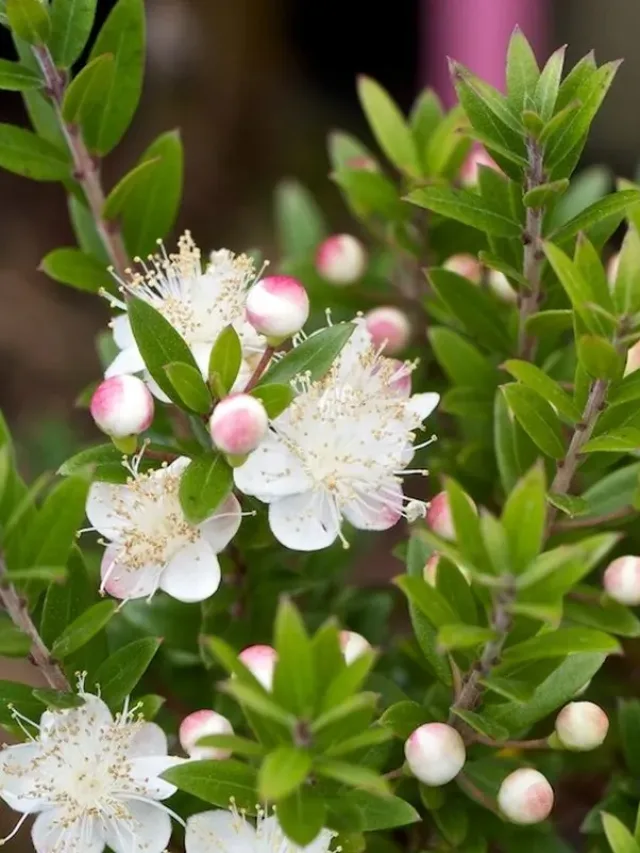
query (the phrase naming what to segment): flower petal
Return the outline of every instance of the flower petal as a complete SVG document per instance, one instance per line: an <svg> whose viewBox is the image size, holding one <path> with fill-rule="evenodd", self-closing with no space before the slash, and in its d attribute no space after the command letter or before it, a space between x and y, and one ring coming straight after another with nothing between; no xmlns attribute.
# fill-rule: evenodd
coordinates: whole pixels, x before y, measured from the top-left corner
<svg viewBox="0 0 640 853"><path fill-rule="evenodd" d="M74 732L74 738L87 741L100 740L101 730L112 725L113 717L109 708L101 698L93 694L87 693L79 693L80 697L84 700L84 704L76 708L47 711L42 715L40 723L40 738L45 745L53 739L59 738L63 740L68 739L70 730Z"/></svg>
<svg viewBox="0 0 640 853"><path fill-rule="evenodd" d="M200 531L215 553L220 553L231 540L238 530L241 522L241 507L235 495L230 494L216 510L214 515L198 526Z"/></svg>
<svg viewBox="0 0 640 853"><path fill-rule="evenodd" d="M440 398L437 393L422 393L412 395L406 403L407 410L418 416L420 421L425 420L435 409L439 402Z"/></svg>
<svg viewBox="0 0 640 853"><path fill-rule="evenodd" d="M0 795L11 808L22 813L33 813L41 810L46 803L36 792L38 777L35 762L42 754L42 749L40 743L34 742L7 747L0 752Z"/></svg>
<svg viewBox="0 0 640 853"><path fill-rule="evenodd" d="M89 521L99 534L111 540L117 540L128 522L119 513L123 507L130 503L132 499L130 491L127 486L94 481L90 487L87 499L86 512Z"/></svg>
<svg viewBox="0 0 640 853"><path fill-rule="evenodd" d="M170 817L167 812L149 803L130 800L126 800L121 804L127 807L130 814L130 818L119 818L112 819L106 824L105 843L115 853L163 853L166 849L170 839L172 830Z"/></svg>
<svg viewBox="0 0 640 853"><path fill-rule="evenodd" d="M305 847L300 847L290 842L284 833L275 815L271 815L261 821L258 833L258 846L260 850L267 850L271 853L327 853L330 844L335 834L329 830L323 828L313 841Z"/></svg>
<svg viewBox="0 0 640 853"><path fill-rule="evenodd" d="M36 853L102 853L105 844L103 831L100 821L94 817L87 816L83 820L73 822L70 826L63 810L59 809L50 809L38 815L33 825L31 834L32 840Z"/></svg>
<svg viewBox="0 0 640 853"><path fill-rule="evenodd" d="M102 589L115 598L122 600L129 600L151 596L157 589L159 577L162 571L162 567L158 565L149 565L133 569L119 561L121 551L119 545L115 544L108 547L104 552L101 564Z"/></svg>
<svg viewBox="0 0 640 853"><path fill-rule="evenodd" d="M281 497L306 492L312 488L312 481L305 471L299 459L287 448L282 439L271 432L241 466L234 469L234 478L236 486L246 494L258 497L266 503Z"/></svg>
<svg viewBox="0 0 640 853"><path fill-rule="evenodd" d="M113 338L116 345L121 351L132 347L138 347L133 334L128 313L125 312L112 318L110 325L113 334Z"/></svg>
<svg viewBox="0 0 640 853"><path fill-rule="evenodd" d="M343 515L354 527L364 530L385 530L394 526L401 519L403 502L403 493L400 484L393 480L378 484L375 492L367 494L358 491L358 496L343 508Z"/></svg>
<svg viewBox="0 0 640 853"><path fill-rule="evenodd" d="M145 370L145 364L137 345L128 347L120 352L114 359L105 371L105 378L126 374L134 374Z"/></svg>
<svg viewBox="0 0 640 853"><path fill-rule="evenodd" d="M257 844L256 831L252 825L240 815L224 810L211 810L194 815L187 820L185 839L185 846L187 853L239 853L256 853L259 849Z"/></svg>
<svg viewBox="0 0 640 853"><path fill-rule="evenodd" d="M153 756L158 757L166 755L168 750L167 739L165 734L161 727L154 723L150 722L144 724L139 728L135 730L134 735L130 743L128 754L132 757L140 757Z"/></svg>
<svg viewBox="0 0 640 853"><path fill-rule="evenodd" d="M180 601L187 603L191 603L205 600L215 593L219 586L221 578L221 572L218 560L206 538L202 537L195 542L190 543L180 549L170 561L161 576L160 581L160 586L166 593Z"/></svg>
<svg viewBox="0 0 640 853"><path fill-rule="evenodd" d="M130 759L130 773L128 781L134 785L131 793L151 799L164 800L176 793L176 787L160 778L161 774L171 767L184 763L188 759L172 756L144 756ZM122 796L126 799L126 789Z"/></svg>
<svg viewBox="0 0 640 853"><path fill-rule="evenodd" d="M284 545L292 550L313 551L327 547L333 543L338 535L340 524L339 514L333 498L324 490L308 491L298 495L293 495L274 502L269 506L269 523L274 536Z"/></svg>

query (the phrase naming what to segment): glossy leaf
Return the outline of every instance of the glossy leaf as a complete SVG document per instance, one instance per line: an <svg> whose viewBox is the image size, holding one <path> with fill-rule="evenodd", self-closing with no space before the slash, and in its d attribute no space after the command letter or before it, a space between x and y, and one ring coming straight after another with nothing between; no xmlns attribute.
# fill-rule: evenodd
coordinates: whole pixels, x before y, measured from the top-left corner
<svg viewBox="0 0 640 853"><path fill-rule="evenodd" d="M275 215L281 252L288 259L308 259L323 239L326 233L321 210L309 190L295 180L284 180L277 185L275 196Z"/></svg>
<svg viewBox="0 0 640 853"><path fill-rule="evenodd" d="M250 814L254 813L258 798L257 791L257 772L253 767L232 759L214 761L208 760L186 762L166 770L161 776L181 790L218 807L227 809L231 800L235 800L236 806Z"/></svg>
<svg viewBox="0 0 640 853"><path fill-rule="evenodd" d="M335 760L323 759L314 763L314 769L319 775L336 781L348 786L382 794L390 793L387 781L377 773L363 766Z"/></svg>
<svg viewBox="0 0 640 853"><path fill-rule="evenodd" d="M564 62L566 47L561 47L551 55L543 69L537 82L534 97L540 116L544 121L548 121L552 117L556 103Z"/></svg>
<svg viewBox="0 0 640 853"><path fill-rule="evenodd" d="M40 265L42 270L54 280L85 292L98 293L102 289L113 290L114 282L104 265L92 256L78 249L65 247L53 250L43 258Z"/></svg>
<svg viewBox="0 0 640 853"><path fill-rule="evenodd" d="M595 379L616 380L621 377L624 367L623 360L614 347L607 339L591 335L584 335L577 342L578 359L588 374Z"/></svg>
<svg viewBox="0 0 640 853"><path fill-rule="evenodd" d="M471 648L479 646L491 640L495 639L496 635L494 631L488 628L484 628L476 626L457 623L442 626L438 631L437 640L439 646L443 649L449 651L464 648Z"/></svg>
<svg viewBox="0 0 640 853"><path fill-rule="evenodd" d="M313 334L279 360L273 363L263 376L258 387L273 384L284 384L298 376L308 373L312 381L320 379L326 374L355 329L353 323L340 323Z"/></svg>
<svg viewBox="0 0 640 853"><path fill-rule="evenodd" d="M0 167L27 178L42 181L63 181L71 177L72 168L68 153L54 144L30 131L8 124L0 124ZM39 5L41 0L35 0Z"/></svg>
<svg viewBox="0 0 640 853"><path fill-rule="evenodd" d="M505 397L510 408L524 430L542 451L553 458L561 459L566 451L559 420L550 405L538 395L525 386L517 384L502 385L501 390Z"/></svg>
<svg viewBox="0 0 640 853"><path fill-rule="evenodd" d="M1 59L0 62L0 89L12 91L26 91L40 88L44 85L41 76L27 67L17 62Z"/></svg>
<svg viewBox="0 0 640 853"><path fill-rule="evenodd" d="M617 310L620 314L630 314L640 309L640 238L635 228L630 226L625 236L619 258L618 269L614 284L613 293L614 302Z"/></svg>
<svg viewBox="0 0 640 853"><path fill-rule="evenodd" d="M523 197L523 202L525 206L537 209L542 208L554 201L564 193L569 188L569 180L565 178L559 180L542 184L526 192Z"/></svg>
<svg viewBox="0 0 640 853"><path fill-rule="evenodd" d="M502 741L507 739L509 733L506 728L485 717L478 713L464 709L459 709L454 707L451 712L457 717L461 719L470 727L484 736L498 742Z"/></svg>
<svg viewBox="0 0 640 853"><path fill-rule="evenodd" d="M267 385L261 385L251 390L250 394L261 401L270 419L275 419L286 410L295 397L295 393L290 385L272 383Z"/></svg>
<svg viewBox="0 0 640 853"><path fill-rule="evenodd" d="M199 524L213 515L216 509L230 493L233 482L232 470L220 454L212 452L193 458L185 470L180 481L179 494L181 506L187 520L194 524Z"/></svg>
<svg viewBox="0 0 640 853"><path fill-rule="evenodd" d="M517 220L507 212L497 213L479 194L461 190L455 190L442 187L433 186L414 190L406 196L406 200L418 206L450 218L496 237L517 237L521 235L522 227Z"/></svg>
<svg viewBox="0 0 640 853"><path fill-rule="evenodd" d="M105 98L112 85L115 72L115 62L113 54L105 53L95 57L81 70L66 89L62 106L62 115L65 121L70 124L77 124L84 128L86 123L90 123L103 107Z"/></svg>
<svg viewBox="0 0 640 853"><path fill-rule="evenodd" d="M344 801L358 810L360 817L363 831L370 832L408 825L419 821L421 817L414 807L399 797L391 796L382 797L364 790L351 790L341 795Z"/></svg>
<svg viewBox="0 0 640 853"><path fill-rule="evenodd" d="M542 466L536 465L518 482L508 497L503 510L502 522L507 534L511 559L511 570L515 573L522 572L539 553L543 545L546 514L546 505L545 492L546 488L544 470Z"/></svg>
<svg viewBox="0 0 640 853"><path fill-rule="evenodd" d="M96 671L93 680L94 686L99 687L101 697L109 706L113 710L119 710L126 697L130 696L147 669L155 655L162 641L158 638L152 637L145 637L120 648L105 660Z"/></svg>
<svg viewBox="0 0 640 853"><path fill-rule="evenodd" d="M280 602L276 616L274 631L275 646L278 656L274 674L273 692L276 699L288 710L302 718L308 718L314 709L316 697L316 688L312 647L299 611L287 598Z"/></svg>
<svg viewBox="0 0 640 853"><path fill-rule="evenodd" d="M379 720L379 724L388 728L400 739L406 740L413 731L422 725L433 721L433 718L426 709L416 702L410 701L402 701L388 707Z"/></svg>
<svg viewBox="0 0 640 853"><path fill-rule="evenodd" d="M566 292L576 311L590 332L597 334L607 334L607 327L600 316L590 308L590 302L597 302L596 296L593 292L588 281L581 273L577 266L556 246L549 242L544 242L544 250L548 260Z"/></svg>
<svg viewBox="0 0 640 853"><path fill-rule="evenodd" d="M579 233L587 230L607 218L617 214L623 215L626 211L640 203L640 193L636 190L622 190L600 199L587 207L576 216L564 224L558 229L550 234L549 238L559 245L563 244Z"/></svg>
<svg viewBox="0 0 640 853"><path fill-rule="evenodd" d="M414 177L421 176L420 158L409 127L402 113L386 91L375 80L361 75L358 80L358 95L363 109L378 143L390 161L402 171Z"/></svg>
<svg viewBox="0 0 640 853"><path fill-rule="evenodd" d="M634 839L634 837L630 831L615 815L604 812L601 813L602 823L607 840L613 853L640 853L640 846Z"/></svg>
<svg viewBox="0 0 640 853"><path fill-rule="evenodd" d="M551 404L562 414L574 423L580 420L581 412L567 393L561 388L559 384L535 365L525 361L510 359L502 365L510 374Z"/></svg>
<svg viewBox="0 0 640 853"><path fill-rule="evenodd" d="M6 0L5 7L5 12L12 30L19 38L30 44L41 44L47 40L51 27L48 8L41 0Z"/></svg>
<svg viewBox="0 0 640 853"><path fill-rule="evenodd" d="M527 96L532 97L540 74L535 56L525 36L517 26L510 39L507 55L507 68L506 72L508 97L509 104L518 112L522 110Z"/></svg>
<svg viewBox="0 0 640 853"><path fill-rule="evenodd" d="M65 69L70 68L80 56L88 41L94 22L97 4L97 0L53 0L50 6L51 32L48 41L48 45L57 67Z"/></svg>
<svg viewBox="0 0 640 853"><path fill-rule="evenodd" d="M199 370L190 365L183 362L173 362L165 366L164 370L176 393L186 407L191 410L200 414L205 415L211 411L212 405L212 398Z"/></svg>
<svg viewBox="0 0 640 853"><path fill-rule="evenodd" d="M209 358L209 368L208 372L210 377L215 373L225 392L229 393L238 375L242 361L242 349L239 337L233 326L229 325L220 332L212 348Z"/></svg>
<svg viewBox="0 0 640 853"><path fill-rule="evenodd" d="M503 652L503 660L507 663L513 663L552 657L560 657L570 654L593 652L610 654L620 652L620 646L614 638L600 631L590 629L570 627L572 628L561 628L553 632L545 633L510 647Z"/></svg>
<svg viewBox="0 0 640 853"><path fill-rule="evenodd" d="M445 327L431 327L428 331L429 342L440 365L452 383L456 385L492 389L498 384L498 373L487 358L481 354L474 344L458 333Z"/></svg>
<svg viewBox="0 0 640 853"><path fill-rule="evenodd" d="M413 604L423 613L436 629L456 622L456 615L448 603L440 594L420 578L404 575L395 579L396 584Z"/></svg>
<svg viewBox="0 0 640 853"><path fill-rule="evenodd" d="M116 611L117 602L109 600L96 603L74 620L55 641L51 650L54 657L60 659L67 657L87 643L106 626Z"/></svg>
<svg viewBox="0 0 640 853"><path fill-rule="evenodd" d="M311 758L310 753L292 746L281 746L265 757L258 774L258 791L261 798L267 800L276 801L287 796L299 788L305 780L311 768Z"/></svg>
<svg viewBox="0 0 640 853"><path fill-rule="evenodd" d="M604 435L598 436L589 440L581 449L581 453L609 452L614 453L619 453L632 452L640 449L640 428L632 427L620 427Z"/></svg>
<svg viewBox="0 0 640 853"><path fill-rule="evenodd" d="M298 846L305 847L311 844L326 823L326 805L321 798L314 796L313 791L302 787L287 797L278 801L278 822L286 835L290 839Z"/></svg>

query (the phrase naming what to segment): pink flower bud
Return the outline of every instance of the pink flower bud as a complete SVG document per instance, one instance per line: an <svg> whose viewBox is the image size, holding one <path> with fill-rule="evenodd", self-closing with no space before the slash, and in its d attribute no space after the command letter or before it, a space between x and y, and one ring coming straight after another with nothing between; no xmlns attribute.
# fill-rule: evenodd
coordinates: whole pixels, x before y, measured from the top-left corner
<svg viewBox="0 0 640 853"><path fill-rule="evenodd" d="M383 306L368 312L365 316L366 327L371 337L374 347L386 355L395 355L405 349L411 336L411 328L408 318L404 312L392 306Z"/></svg>
<svg viewBox="0 0 640 853"><path fill-rule="evenodd" d="M640 340L628 350L624 373L625 376L637 370L640 366Z"/></svg>
<svg viewBox="0 0 640 853"><path fill-rule="evenodd" d="M263 645L255 645L245 648L239 655L239 659L244 665L254 676L266 690L270 691L272 687L274 670L277 659L277 653L271 646Z"/></svg>
<svg viewBox="0 0 640 853"><path fill-rule="evenodd" d="M469 153L461 169L460 176L461 182L464 187L473 187L477 185L479 178L479 170L480 166L487 166L501 173L501 170L483 146L479 145L475 145Z"/></svg>
<svg viewBox="0 0 640 853"><path fill-rule="evenodd" d="M179 728L179 738L181 746L190 758L197 760L203 760L207 759L220 760L229 758L232 750L214 747L198 746L197 742L202 738L209 735L233 735L234 731L231 724L227 718L211 710L201 710L192 713L183 719Z"/></svg>
<svg viewBox="0 0 640 853"><path fill-rule="evenodd" d="M426 583L432 586L436 587L438 564L441 556L437 553L433 553L426 562L423 568L423 577Z"/></svg>
<svg viewBox="0 0 640 853"><path fill-rule="evenodd" d="M413 732L405 743L405 757L414 776L428 786L439 786L449 783L462 769L466 759L466 753L464 743L459 733L451 726L441 723L429 723L421 726Z"/></svg>
<svg viewBox="0 0 640 853"><path fill-rule="evenodd" d="M610 288L613 287L617 277L620 263L620 253L616 253L610 257L606 268L607 274L607 278Z"/></svg>
<svg viewBox="0 0 640 853"><path fill-rule="evenodd" d="M262 402L251 395L241 393L229 396L219 402L214 409L209 421L209 431L214 445L223 452L235 456L242 456L255 450L267 433L268 427L268 417Z"/></svg>
<svg viewBox="0 0 640 853"><path fill-rule="evenodd" d="M123 438L141 433L150 426L154 415L154 404L152 395L143 381L133 375L120 375L103 380L95 391L90 401L90 412L96 424L104 433L115 438Z"/></svg>
<svg viewBox="0 0 640 853"><path fill-rule="evenodd" d="M525 825L538 823L546 819L550 813L553 806L554 798L553 790L545 777L539 772L531 768L521 768L508 775L503 781L498 794L498 804L505 817L514 823Z"/></svg>
<svg viewBox="0 0 640 853"><path fill-rule="evenodd" d="M349 158L344 162L346 167L351 170L360 170L364 171L375 172L379 170L376 162L373 158L366 155L360 155Z"/></svg>
<svg viewBox="0 0 640 853"><path fill-rule="evenodd" d="M351 234L339 234L327 238L319 247L316 254L316 270L326 280L337 285L348 285L359 279L365 271L367 260L366 252L361 242Z"/></svg>
<svg viewBox="0 0 640 853"><path fill-rule="evenodd" d="M488 274L488 282L491 289L499 299L510 304L516 303L517 299L517 293L513 288L504 274L496 270L490 270Z"/></svg>
<svg viewBox="0 0 640 853"><path fill-rule="evenodd" d="M596 704L586 701L568 703L558 714L555 723L555 732L562 743L567 749L577 751L588 751L596 748L602 744L606 737L609 726L609 721L605 712Z"/></svg>
<svg viewBox="0 0 640 853"><path fill-rule="evenodd" d="M455 530L448 496L446 492L442 491L433 497L430 501L426 515L426 524L436 534L445 539L452 541L455 539ZM473 501L467 496L468 502L476 513L477 509Z"/></svg>
<svg viewBox="0 0 640 853"><path fill-rule="evenodd" d="M278 275L263 278L251 287L246 297L246 315L249 322L257 332L278 343L300 331L308 318L310 309L308 295L302 284L296 279L290 276Z"/></svg>
<svg viewBox="0 0 640 853"><path fill-rule="evenodd" d="M355 632L344 630L340 632L340 646L347 665L349 665L364 653L370 650L371 646L367 640L361 635Z"/></svg>
<svg viewBox="0 0 640 853"><path fill-rule="evenodd" d="M604 574L604 587L607 593L613 600L628 606L635 606L640 605L640 558L635 556L624 556L616 559L609 564Z"/></svg>
<svg viewBox="0 0 640 853"><path fill-rule="evenodd" d="M462 276L477 284L481 282L482 268L480 263L477 258L469 254L458 254L448 258L443 265L443 268Z"/></svg>

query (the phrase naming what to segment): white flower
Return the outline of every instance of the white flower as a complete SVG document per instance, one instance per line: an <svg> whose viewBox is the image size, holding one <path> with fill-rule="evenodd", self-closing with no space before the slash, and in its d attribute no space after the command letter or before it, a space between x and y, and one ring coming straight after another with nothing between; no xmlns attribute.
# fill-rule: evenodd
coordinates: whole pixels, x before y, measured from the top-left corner
<svg viewBox="0 0 640 853"><path fill-rule="evenodd" d="M430 393L408 396L408 377L410 366L382 357L375 351L363 322L359 320L355 331L325 378L315 383L297 378L302 391L284 413L273 421L271 431L245 463L234 471L236 485L240 490L269 504L269 522L275 537L292 550L311 551L329 546L340 536L343 518L359 529L383 530L393 526L405 512L401 478L412 455L415 432L437 404L439 395Z"/></svg>
<svg viewBox="0 0 640 853"><path fill-rule="evenodd" d="M93 483L89 492L86 511L93 528L108 540L102 563L102 590L117 598L126 600L152 596L158 589L183 602L196 602L210 597L218 588L221 576L217 554L223 550L238 530L241 519L241 507L233 493L218 507L213 515L198 525L193 525L185 518L179 500L179 486L181 475L189 460L183 456L168 466L142 474L138 472L139 455L130 469L132 476L126 484L118 485L102 482Z"/></svg>
<svg viewBox="0 0 640 853"><path fill-rule="evenodd" d="M241 339L244 360L234 390L244 387L267 344L245 319L247 288L256 276L252 260L244 255L235 256L225 249L212 253L204 269L200 252L187 231L179 240L177 254L158 254L142 264L142 272L130 272L127 280L118 280L124 296L131 294L149 303L171 324L187 343L202 373L206 377L211 349L218 336L226 326L233 325ZM145 372L145 365L133 335L128 315L124 312L111 321L115 344L121 350L105 372L106 377ZM145 374L151 390L160 399L167 401L167 397L152 379ZM113 305L126 312L126 302L108 297Z"/></svg>
<svg viewBox="0 0 640 853"><path fill-rule="evenodd" d="M267 817L260 811L256 828L233 807L231 811L219 810L209 811L194 815L187 820L185 843L186 853L327 853L335 833L323 828L313 842L302 848L287 839L274 816Z"/></svg>
<svg viewBox="0 0 640 853"><path fill-rule="evenodd" d="M32 829L32 842L37 853L101 853L107 844L115 853L160 853L166 849L171 833L170 810L159 802L174 794L177 788L159 778L163 771L185 759L168 756L166 736L159 726L136 719L135 712L126 709L114 718L105 703L97 696L83 692L80 684L80 695L86 703L77 709L46 711L41 719L36 739L0 751L0 795L11 808L24 814L7 840L13 837L28 815L38 814Z"/></svg>

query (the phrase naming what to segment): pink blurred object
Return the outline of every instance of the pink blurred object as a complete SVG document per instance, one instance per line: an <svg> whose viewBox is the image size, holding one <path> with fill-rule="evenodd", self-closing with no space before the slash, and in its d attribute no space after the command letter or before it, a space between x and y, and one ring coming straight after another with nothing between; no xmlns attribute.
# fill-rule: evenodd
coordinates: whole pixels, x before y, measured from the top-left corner
<svg viewBox="0 0 640 853"><path fill-rule="evenodd" d="M505 76L505 59L508 41L517 23L530 41L538 59L546 57L549 27L549 0L423 0L421 25L424 36L420 84L433 86L448 107L457 101L449 76L447 57L455 59L500 90L504 90Z"/></svg>

